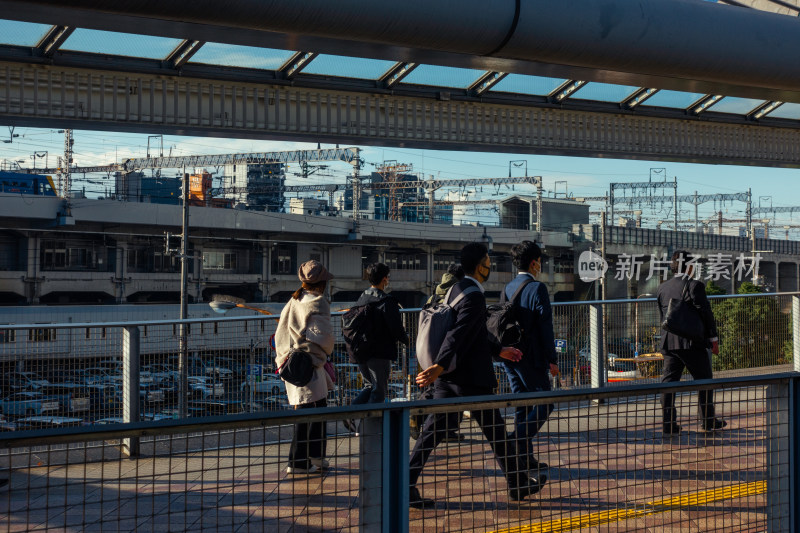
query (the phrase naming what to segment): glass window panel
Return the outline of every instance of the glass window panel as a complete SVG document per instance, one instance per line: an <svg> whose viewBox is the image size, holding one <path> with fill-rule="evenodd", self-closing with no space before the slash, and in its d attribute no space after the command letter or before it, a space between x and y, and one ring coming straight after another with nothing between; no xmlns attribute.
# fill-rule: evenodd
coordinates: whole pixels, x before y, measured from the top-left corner
<svg viewBox="0 0 800 533"><path fill-rule="evenodd" d="M105 54L149 58L166 58L183 40L177 39L86 29L79 28L65 42L61 49Z"/></svg>
<svg viewBox="0 0 800 533"><path fill-rule="evenodd" d="M522 94L546 96L563 84L567 80L553 78L516 74L511 73L490 89L493 91L498 91Z"/></svg>
<svg viewBox="0 0 800 533"><path fill-rule="evenodd" d="M675 108L679 108L683 109L687 108L706 94L702 93L690 93L678 91L665 90L661 90L651 97L644 101L641 105L650 106Z"/></svg>
<svg viewBox="0 0 800 533"><path fill-rule="evenodd" d="M52 26L45 24L38 24L7 20L0 20L0 43L23 46L35 46Z"/></svg>
<svg viewBox="0 0 800 533"><path fill-rule="evenodd" d="M190 62L227 66L276 70L286 62L296 52L292 51L224 44L210 42L205 44L191 57Z"/></svg>
<svg viewBox="0 0 800 533"><path fill-rule="evenodd" d="M739 114L745 114L754 109L765 102L763 99L753 99L734 97L725 97L707 109L716 112Z"/></svg>
<svg viewBox="0 0 800 533"><path fill-rule="evenodd" d="M460 88L466 88L486 72L482 70L426 65L419 65L407 76L401 80L401 83Z"/></svg>
<svg viewBox="0 0 800 533"><path fill-rule="evenodd" d="M381 60L343 56L320 54L304 68L301 72L310 74L327 75L366 79L377 79L392 67L397 62L386 60Z"/></svg>
<svg viewBox="0 0 800 533"><path fill-rule="evenodd" d="M796 103L785 103L767 115L767 117L775 117L780 118L800 120L800 104Z"/></svg>
<svg viewBox="0 0 800 533"><path fill-rule="evenodd" d="M619 102L623 100L640 88L636 86L628 86L593 82L589 82L571 95L571 98L599 101L612 102Z"/></svg>

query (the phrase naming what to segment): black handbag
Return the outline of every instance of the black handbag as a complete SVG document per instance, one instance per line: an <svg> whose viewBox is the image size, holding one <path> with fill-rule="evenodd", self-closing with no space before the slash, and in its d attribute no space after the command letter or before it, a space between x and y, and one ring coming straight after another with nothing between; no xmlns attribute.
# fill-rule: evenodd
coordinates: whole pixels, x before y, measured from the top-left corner
<svg viewBox="0 0 800 533"><path fill-rule="evenodd" d="M298 387L304 387L310 382L313 376L314 368L311 357L308 353L297 349L292 349L287 359L279 369L278 373L280 378L289 383Z"/></svg>
<svg viewBox="0 0 800 533"><path fill-rule="evenodd" d="M704 325L696 309L686 298L689 282L688 278L682 292L680 300L676 299L670 299L662 324L662 328L668 332L683 338L695 341L703 341L705 330Z"/></svg>

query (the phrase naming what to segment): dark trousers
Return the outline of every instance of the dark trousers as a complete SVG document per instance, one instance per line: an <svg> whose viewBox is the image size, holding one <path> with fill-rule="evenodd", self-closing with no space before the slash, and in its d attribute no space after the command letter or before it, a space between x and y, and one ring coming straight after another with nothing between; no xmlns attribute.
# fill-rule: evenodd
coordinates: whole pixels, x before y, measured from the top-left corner
<svg viewBox="0 0 800 533"><path fill-rule="evenodd" d="M695 380L712 379L711 359L708 350L686 349L672 350L663 352L664 358L664 364L661 382L666 383L680 381L685 367ZM698 393L698 414L703 424L711 421L716 417L713 403L713 391L701 389ZM675 393L666 393L661 395L661 400L663 415L663 421L665 425L676 423Z"/></svg>
<svg viewBox="0 0 800 533"><path fill-rule="evenodd" d="M516 445L520 452L526 452L529 457L533 454L533 446L532 439L544 424L554 408L554 404L540 404L532 406L522 406L517 408L515 412L515 437L517 441ZM505 368L512 393L520 393L550 391L551 387L549 376L547 369L537 369L527 365L503 363Z"/></svg>
<svg viewBox="0 0 800 533"><path fill-rule="evenodd" d="M309 458L324 458L326 454L326 422L299 423L295 424L293 438L289 454L289 465L298 468L308 468L310 464ZM315 402L306 404L295 405L295 409L303 409L321 407L327 407L327 400L324 398Z"/></svg>
<svg viewBox="0 0 800 533"><path fill-rule="evenodd" d="M527 486L528 481L527 474L520 471L517 459L516 448L506 433L505 422L497 408L470 412L471 416L477 422L490 445L506 477L509 487ZM432 452L444 439L448 431L457 430L458 412L432 414L428 417L412 452L409 471L409 479L411 487L416 484L426 462ZM438 379L434 384L434 399L493 394L492 390L478 387L465 387Z"/></svg>
<svg viewBox="0 0 800 533"><path fill-rule="evenodd" d="M385 402L388 382L391 372L391 360L373 358L364 363L358 365L360 372L367 383L365 387L351 402L351 404L380 403Z"/></svg>

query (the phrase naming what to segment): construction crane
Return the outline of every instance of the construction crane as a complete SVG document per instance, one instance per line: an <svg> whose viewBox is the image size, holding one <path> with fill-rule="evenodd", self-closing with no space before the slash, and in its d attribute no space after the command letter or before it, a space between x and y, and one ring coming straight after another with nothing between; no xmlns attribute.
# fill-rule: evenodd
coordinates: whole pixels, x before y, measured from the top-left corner
<svg viewBox="0 0 800 533"><path fill-rule="evenodd" d="M411 164L398 164L395 159L390 161L385 161L381 164L376 166L376 171L381 177L383 181L388 187L389 191L388 196L389 200L388 211L388 219L396 221L400 220L400 211L398 205L398 199L397 195L398 185L401 176L412 171L413 167Z"/></svg>
<svg viewBox="0 0 800 533"><path fill-rule="evenodd" d="M100 166L82 167L71 167L70 172L75 173L106 172L128 172L149 169L209 167L241 163L281 163L304 162L341 161L360 167L364 164L359 155L360 151L358 147L343 148L247 153L230 154L151 157L126 159L123 163ZM50 168L46 169L25 169L26 173L54 174L58 172L60 168Z"/></svg>

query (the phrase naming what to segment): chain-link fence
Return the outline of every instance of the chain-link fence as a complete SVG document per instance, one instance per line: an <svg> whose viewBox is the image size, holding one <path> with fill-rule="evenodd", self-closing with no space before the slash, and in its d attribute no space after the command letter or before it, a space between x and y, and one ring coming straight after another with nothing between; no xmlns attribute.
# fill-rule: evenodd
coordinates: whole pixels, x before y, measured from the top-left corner
<svg viewBox="0 0 800 533"><path fill-rule="evenodd" d="M180 417L182 408L188 417L282 410L288 407L285 384L276 374L274 336L278 316L189 319L184 322L185 343L181 343L181 321L157 321L112 323L0 325L0 430L155 420ZM553 305L553 321L560 375L553 379L553 389L628 384L643 380L659 380L662 369L660 316L654 299ZM798 296L761 294L719 297L711 299L719 330L720 354L713 357L714 372L718 375L786 370L793 361L794 345L792 303ZM392 367L387 394L388 401L409 401L423 396L413 380L419 370L415 355L418 310L404 310L401 316L412 343L408 346L398 345L398 356ZM330 405L348 405L366 384L357 365L349 361L341 333L341 316L331 316L336 340L331 359L337 370L337 383L327 398ZM126 404L125 395L127 381L125 352L136 346L137 380ZM501 362L494 365L500 394L511 391ZM181 358L185 360L186 388L181 387ZM135 327L134 340L124 334Z"/></svg>
<svg viewBox="0 0 800 533"><path fill-rule="evenodd" d="M795 511L790 480L795 469L797 376L785 374L667 385L641 384L605 389L463 399L341 407L119 425L0 434L0 487L9 489L0 495L0 531L267 531L557 531L586 530L789 531ZM530 437L530 450L519 441L518 426L498 413L503 408L533 410L552 405L553 410ZM695 416L699 391L710 391L725 428L708 431ZM677 394L679 433L665 434L658 396L665 391ZM422 414L428 421L417 441L408 441L409 417ZM361 420L359 438L340 430L343 420ZM136 455L128 458L120 452L131 438L141 441ZM458 429L464 439L454 441L442 438L448 429ZM461 411L472 413L459 421Z"/></svg>

